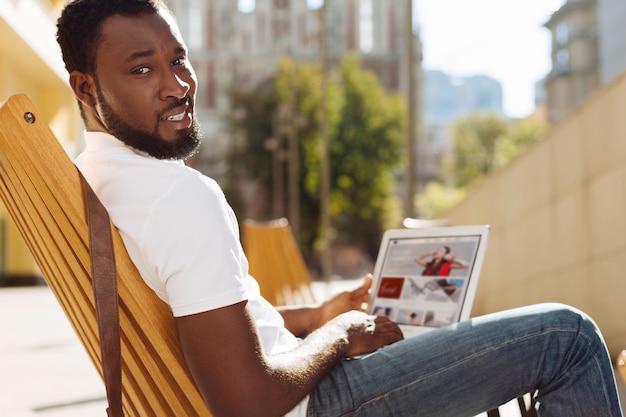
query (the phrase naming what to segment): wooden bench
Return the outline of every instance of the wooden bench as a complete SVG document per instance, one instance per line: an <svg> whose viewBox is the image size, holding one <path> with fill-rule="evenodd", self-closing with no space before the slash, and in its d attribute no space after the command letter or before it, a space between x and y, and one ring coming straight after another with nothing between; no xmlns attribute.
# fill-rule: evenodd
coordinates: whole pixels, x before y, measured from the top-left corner
<svg viewBox="0 0 626 417"><path fill-rule="evenodd" d="M34 257L47 283L56 297L100 375L102 370L91 279L87 221L81 181L78 171L35 107L25 95L17 95L10 98L0 109L0 197ZM112 227L117 267L120 312L123 394L123 406L125 414L130 417L165 416L211 416L208 411L189 374L179 347L173 318L168 308L144 283L130 259L117 230Z"/></svg>
<svg viewBox="0 0 626 417"><path fill-rule="evenodd" d="M286 305L300 305L314 303L315 299L311 287L311 279L300 250L295 240L287 219L283 218L264 222L249 220L243 221L242 234L244 251L249 262L249 272L259 283L262 295L273 305L277 306Z"/></svg>
<svg viewBox="0 0 626 417"><path fill-rule="evenodd" d="M0 196L42 272L44 277L101 376L102 370L90 268L87 220L81 181L78 171L29 99L24 95L15 95L0 108ZM114 241L119 294L122 358L123 407L127 417L166 416L211 417L189 374L179 347L173 318L168 308L145 284L129 257L117 230L111 225ZM250 271L259 281L263 295L275 305L311 303L315 301L307 268L286 220L280 219L272 222L245 221L243 225L244 246L250 263ZM497 410L492 410L488 417L499 416Z"/></svg>

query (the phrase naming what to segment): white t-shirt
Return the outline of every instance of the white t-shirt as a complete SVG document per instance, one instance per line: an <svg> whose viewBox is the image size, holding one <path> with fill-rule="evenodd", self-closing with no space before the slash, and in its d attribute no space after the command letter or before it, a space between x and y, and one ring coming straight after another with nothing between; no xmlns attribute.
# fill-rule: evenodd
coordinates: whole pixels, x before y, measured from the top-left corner
<svg viewBox="0 0 626 417"><path fill-rule="evenodd" d="M111 135L100 132L85 132L86 150L74 161L109 212L111 220L120 233L130 256L147 285L169 306L174 316L185 316L215 309L248 300L248 307L257 326L263 348L269 354L290 350L298 344L297 338L286 329L282 317L260 294L258 283L248 273L248 263L240 244L238 223L220 188L215 181L188 167L181 161L163 161L133 150ZM308 397L287 416L305 416Z"/></svg>

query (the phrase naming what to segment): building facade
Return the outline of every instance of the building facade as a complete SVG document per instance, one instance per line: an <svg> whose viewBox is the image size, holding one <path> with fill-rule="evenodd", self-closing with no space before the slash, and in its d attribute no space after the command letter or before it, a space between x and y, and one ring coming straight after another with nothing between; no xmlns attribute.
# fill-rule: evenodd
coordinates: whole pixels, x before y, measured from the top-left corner
<svg viewBox="0 0 626 417"><path fill-rule="evenodd" d="M221 124L228 107L227 91L232 86L252 89L270 78L276 71L281 57L290 57L296 61L313 63L320 61L320 41L324 35L326 39L328 60L331 66L336 65L342 57L355 52L360 58L362 68L374 71L387 91L406 92L407 86L404 61L404 22L405 0L391 0L383 2L374 0L345 0L328 3L326 13L326 30L323 36L319 8L312 8L307 0L256 0L252 8L242 11L235 0L168 0L190 49L190 55L199 80L198 103L198 114L203 127L206 145L195 163L199 169L219 181L225 171L222 155L228 150L231 140ZM417 86L420 79L421 46L418 36L414 35L415 80Z"/></svg>
<svg viewBox="0 0 626 417"><path fill-rule="evenodd" d="M600 73L600 81L603 86L612 81L626 69L626 25L624 25L624 19L626 19L626 2L619 0L598 0L598 31L600 40L599 49L599 59L601 64Z"/></svg>
<svg viewBox="0 0 626 417"><path fill-rule="evenodd" d="M24 93L28 95L71 157L81 148L82 124L74 96L67 83L68 77L61 58L60 50L56 42L56 21L65 0L2 0L0 6L0 104L16 93ZM38 270L16 227L12 223L4 206L0 202L0 284L14 282L24 282L40 276Z"/></svg>
<svg viewBox="0 0 626 417"><path fill-rule="evenodd" d="M441 181L441 167L445 158L450 156L453 151L452 136L451 128L454 121L473 112L484 112L504 116L503 103L503 90L500 82L488 76L480 75L461 77L453 77L439 70L425 70L423 86L423 129L421 133L420 150L418 164L419 176L423 186L432 181L436 182Z"/></svg>
<svg viewBox="0 0 626 417"><path fill-rule="evenodd" d="M603 43L599 31L598 8L599 4L597 0L568 0L560 9L555 12L545 24L552 34L551 70L544 81L545 94L548 120L552 123L557 122L577 106L601 85L601 76L600 45Z"/></svg>
<svg viewBox="0 0 626 417"><path fill-rule="evenodd" d="M545 24L552 34L552 69L543 82L544 95L549 121L553 123L558 121L600 87L604 86L612 82L626 70L626 27L623 23L626 18L626 3L620 0L568 0L551 17Z"/></svg>

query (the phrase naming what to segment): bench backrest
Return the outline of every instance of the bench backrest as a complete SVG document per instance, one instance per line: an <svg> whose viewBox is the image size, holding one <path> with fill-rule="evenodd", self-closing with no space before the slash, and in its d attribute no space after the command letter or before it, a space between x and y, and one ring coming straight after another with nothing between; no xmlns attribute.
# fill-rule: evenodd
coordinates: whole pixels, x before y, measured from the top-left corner
<svg viewBox="0 0 626 417"><path fill-rule="evenodd" d="M82 187L77 169L29 99L24 95L14 95L0 109L0 197L34 257L46 281L63 309L98 371L102 375L100 352L91 280L87 222ZM210 416L208 411L189 374L179 347L173 318L167 306L146 286L129 257L118 232L113 227L113 234L120 301L123 397L123 405L126 416Z"/></svg>
<svg viewBox="0 0 626 417"><path fill-rule="evenodd" d="M314 303L314 299L309 272L286 218L282 218L270 221L262 222L251 220L244 221L242 231L244 250L249 262L249 272L259 283L263 297L275 306L288 305L300 305Z"/></svg>

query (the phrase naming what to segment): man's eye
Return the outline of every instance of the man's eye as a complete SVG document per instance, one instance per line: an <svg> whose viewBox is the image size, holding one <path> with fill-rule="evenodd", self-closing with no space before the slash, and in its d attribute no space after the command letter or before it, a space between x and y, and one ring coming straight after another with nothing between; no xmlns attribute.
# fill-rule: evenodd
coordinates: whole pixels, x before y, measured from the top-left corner
<svg viewBox="0 0 626 417"><path fill-rule="evenodd" d="M176 58L172 63L173 66L181 65L185 65L186 61L186 59L184 58Z"/></svg>
<svg viewBox="0 0 626 417"><path fill-rule="evenodd" d="M148 67L140 67L142 68L138 68L133 71L133 74L137 74L140 75L145 74L151 71L150 70Z"/></svg>

